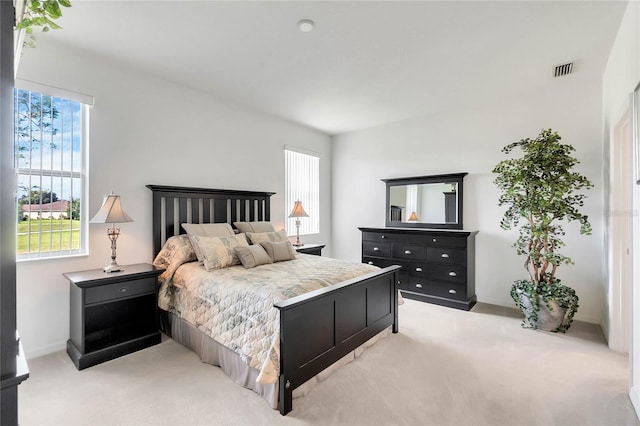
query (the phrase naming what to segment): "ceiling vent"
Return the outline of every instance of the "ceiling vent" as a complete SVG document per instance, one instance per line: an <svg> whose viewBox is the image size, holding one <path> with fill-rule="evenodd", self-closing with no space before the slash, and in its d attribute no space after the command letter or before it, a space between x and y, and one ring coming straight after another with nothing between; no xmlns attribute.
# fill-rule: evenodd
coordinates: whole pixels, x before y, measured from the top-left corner
<svg viewBox="0 0 640 426"><path fill-rule="evenodd" d="M559 77L567 75L572 73L574 64L573 62L572 62L564 64L555 66L554 69L554 77Z"/></svg>

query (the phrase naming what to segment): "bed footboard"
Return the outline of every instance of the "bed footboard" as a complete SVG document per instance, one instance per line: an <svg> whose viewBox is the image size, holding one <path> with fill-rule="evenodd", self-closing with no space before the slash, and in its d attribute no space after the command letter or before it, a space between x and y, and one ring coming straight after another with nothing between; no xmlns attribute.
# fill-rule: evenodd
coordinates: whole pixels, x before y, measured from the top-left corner
<svg viewBox="0 0 640 426"><path fill-rule="evenodd" d="M292 391L355 349L384 329L392 325L393 334L398 332L398 292L397 287L399 266L390 266L385 269L283 301L274 305L280 312L280 352L279 409L281 414L285 415L292 410Z"/></svg>

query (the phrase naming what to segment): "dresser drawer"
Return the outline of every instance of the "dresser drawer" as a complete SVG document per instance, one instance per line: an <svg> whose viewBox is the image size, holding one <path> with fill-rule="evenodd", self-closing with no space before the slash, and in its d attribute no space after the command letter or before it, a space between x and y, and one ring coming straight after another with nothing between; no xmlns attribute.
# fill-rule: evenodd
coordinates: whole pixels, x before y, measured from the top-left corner
<svg viewBox="0 0 640 426"><path fill-rule="evenodd" d="M395 258L413 260L413 259L420 260L426 260L426 248L419 246L406 244L394 243L393 246L393 257Z"/></svg>
<svg viewBox="0 0 640 426"><path fill-rule="evenodd" d="M427 239L429 246L437 246L458 247L462 247L462 248L466 247L467 241L467 237L442 236L429 236Z"/></svg>
<svg viewBox="0 0 640 426"><path fill-rule="evenodd" d="M434 279L462 283L466 283L466 269L463 267L451 265L452 266L438 265L430 265L428 272L428 276Z"/></svg>
<svg viewBox="0 0 640 426"><path fill-rule="evenodd" d="M414 277L409 277L408 284L404 289L406 290L424 294L434 296L458 300L466 300L466 286L460 284L452 283L437 282L429 280L424 280Z"/></svg>
<svg viewBox="0 0 640 426"><path fill-rule="evenodd" d="M429 266L424 262L411 262L402 267L408 272L408 274L419 277L429 277L429 271L428 273Z"/></svg>
<svg viewBox="0 0 640 426"><path fill-rule="evenodd" d="M427 260L430 262L445 264L449 264L460 265L464 266L466 263L466 251L463 249L458 249L446 247L427 247Z"/></svg>
<svg viewBox="0 0 640 426"><path fill-rule="evenodd" d="M146 293L154 293L156 285L157 285L155 276L152 278L147 278L100 286L96 287L86 288L85 293L85 304L92 304L121 298L125 298Z"/></svg>
<svg viewBox="0 0 640 426"><path fill-rule="evenodd" d="M391 244L379 242L374 242L364 241L362 247L363 252L363 256L389 257L391 256Z"/></svg>
<svg viewBox="0 0 640 426"><path fill-rule="evenodd" d="M398 261L391 259L384 259L373 257L363 256L363 263L364 263L382 268L395 265L400 265L403 269L407 266L405 262Z"/></svg>

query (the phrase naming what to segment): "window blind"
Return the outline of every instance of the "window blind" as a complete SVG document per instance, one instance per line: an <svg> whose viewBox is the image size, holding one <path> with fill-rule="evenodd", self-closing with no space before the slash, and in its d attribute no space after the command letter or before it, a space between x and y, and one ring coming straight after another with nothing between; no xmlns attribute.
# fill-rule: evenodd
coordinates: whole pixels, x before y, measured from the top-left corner
<svg viewBox="0 0 640 426"><path fill-rule="evenodd" d="M319 213L320 209L319 202L319 176L320 178L319 167L320 159L318 155L314 155L308 151L288 146L285 146L285 167L286 171L285 186L285 212L286 216L285 220L287 235L296 235L296 218L289 218L288 216L293 208L295 201L301 201L303 207L309 216L300 218L300 235L314 234L319 232Z"/></svg>

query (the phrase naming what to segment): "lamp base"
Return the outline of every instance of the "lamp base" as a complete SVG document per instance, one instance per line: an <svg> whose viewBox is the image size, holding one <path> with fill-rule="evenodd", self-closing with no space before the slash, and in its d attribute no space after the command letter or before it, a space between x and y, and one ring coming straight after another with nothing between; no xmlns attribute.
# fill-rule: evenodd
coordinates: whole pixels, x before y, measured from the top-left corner
<svg viewBox="0 0 640 426"><path fill-rule="evenodd" d="M303 245L305 244L300 242L299 242L292 243L292 246L297 247L305 246Z"/></svg>
<svg viewBox="0 0 640 426"><path fill-rule="evenodd" d="M121 266L116 263L112 263L112 264L105 266L103 269L104 272L107 273L119 272L124 270Z"/></svg>

